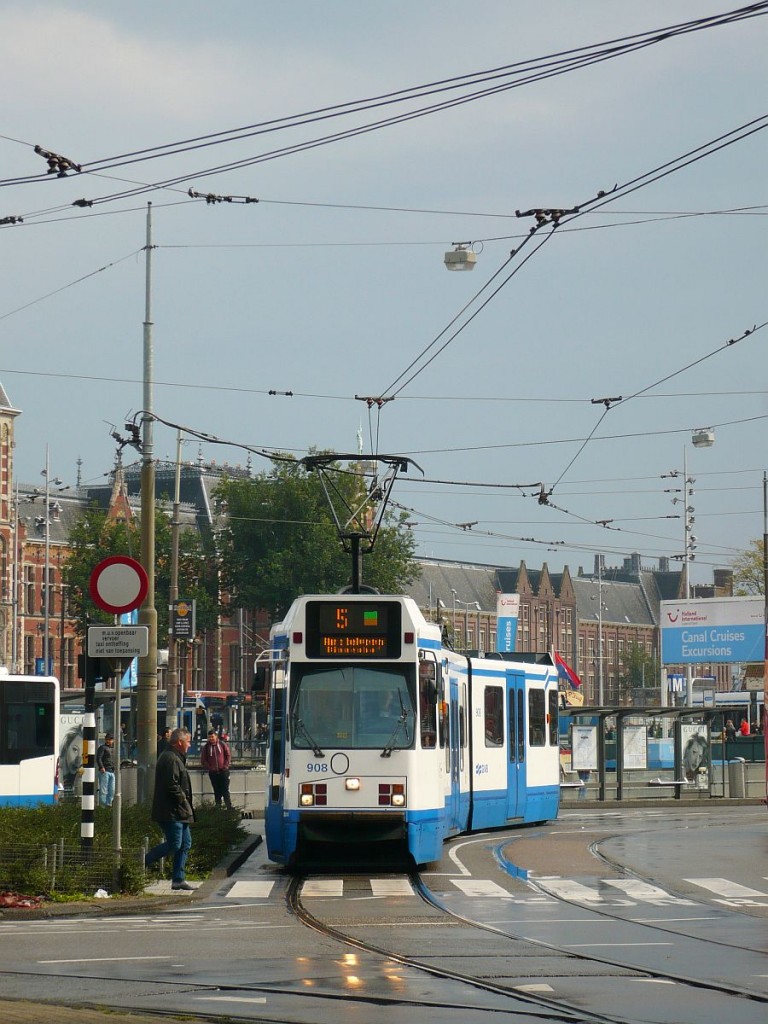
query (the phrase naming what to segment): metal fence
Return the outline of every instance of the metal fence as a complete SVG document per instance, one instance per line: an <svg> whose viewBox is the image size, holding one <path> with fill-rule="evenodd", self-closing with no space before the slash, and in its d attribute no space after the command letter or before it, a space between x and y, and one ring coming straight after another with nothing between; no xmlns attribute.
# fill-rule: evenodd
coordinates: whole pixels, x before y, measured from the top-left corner
<svg viewBox="0 0 768 1024"><path fill-rule="evenodd" d="M93 896L102 891L107 894L123 891L141 891L144 883L144 870L143 866L145 847L122 850L120 854L113 850L84 850L79 842L61 839L55 843L44 845L0 845L0 891L50 896L84 894Z"/></svg>

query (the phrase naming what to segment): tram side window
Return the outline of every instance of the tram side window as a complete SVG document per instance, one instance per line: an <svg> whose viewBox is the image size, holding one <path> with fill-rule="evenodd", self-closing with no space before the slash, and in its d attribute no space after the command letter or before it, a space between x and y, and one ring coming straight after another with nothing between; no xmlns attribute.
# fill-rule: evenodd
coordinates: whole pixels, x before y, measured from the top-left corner
<svg viewBox="0 0 768 1024"><path fill-rule="evenodd" d="M545 694L543 690L531 689L528 696L529 742L531 747L537 747L544 746L546 734Z"/></svg>
<svg viewBox="0 0 768 1024"><path fill-rule="evenodd" d="M421 741L422 748L434 748L436 744L437 732L437 683L436 679L437 665L436 661L424 659L419 664L419 706Z"/></svg>
<svg viewBox="0 0 768 1024"><path fill-rule="evenodd" d="M501 747L503 743L503 688L499 686L485 686L484 692L485 747Z"/></svg>
<svg viewBox="0 0 768 1024"><path fill-rule="evenodd" d="M526 753L525 738L524 694L522 684L517 691L517 718L516 722L517 732L517 745L518 761L522 763L525 759Z"/></svg>
<svg viewBox="0 0 768 1024"><path fill-rule="evenodd" d="M438 737L440 749L445 748L449 750L448 740L449 734L449 707L448 702L444 697L438 701ZM448 764L448 758L445 763Z"/></svg>
<svg viewBox="0 0 768 1024"><path fill-rule="evenodd" d="M552 746L558 746L559 742L558 701L558 693L556 689L549 691L548 697L549 715L549 744Z"/></svg>

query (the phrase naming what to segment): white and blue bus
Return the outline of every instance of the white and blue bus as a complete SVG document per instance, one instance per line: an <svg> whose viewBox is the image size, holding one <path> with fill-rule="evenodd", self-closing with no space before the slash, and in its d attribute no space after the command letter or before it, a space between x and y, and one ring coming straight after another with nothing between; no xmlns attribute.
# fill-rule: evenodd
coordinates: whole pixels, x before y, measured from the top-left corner
<svg viewBox="0 0 768 1024"><path fill-rule="evenodd" d="M0 805L29 806L54 802L57 795L57 766L59 751L59 681L52 677L8 675L0 675Z"/></svg>

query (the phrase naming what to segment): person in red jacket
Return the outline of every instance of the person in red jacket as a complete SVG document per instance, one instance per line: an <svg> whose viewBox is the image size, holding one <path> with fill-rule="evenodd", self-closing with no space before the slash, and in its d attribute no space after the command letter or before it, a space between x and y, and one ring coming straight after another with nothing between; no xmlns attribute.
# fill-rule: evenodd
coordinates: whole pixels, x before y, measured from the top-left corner
<svg viewBox="0 0 768 1024"><path fill-rule="evenodd" d="M229 786L231 756L229 747L225 741L221 739L215 729L209 729L207 740L201 750L201 764L208 772L213 789L216 806L221 806L223 800L228 809L232 809Z"/></svg>
<svg viewBox="0 0 768 1024"><path fill-rule="evenodd" d="M750 729L748 720L746 718L741 721L739 728L740 734L743 736L750 736Z"/></svg>

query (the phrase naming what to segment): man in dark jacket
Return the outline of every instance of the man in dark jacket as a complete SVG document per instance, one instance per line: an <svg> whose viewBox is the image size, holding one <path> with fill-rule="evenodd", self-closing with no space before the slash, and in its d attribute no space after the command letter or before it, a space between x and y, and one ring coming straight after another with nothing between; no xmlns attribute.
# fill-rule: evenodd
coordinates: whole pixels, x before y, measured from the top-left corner
<svg viewBox="0 0 768 1024"><path fill-rule="evenodd" d="M201 751L201 764L208 772L213 789L216 806L220 806L223 800L227 808L231 810L232 806L229 786L231 755L228 744L221 738L213 727L208 732L207 740Z"/></svg>
<svg viewBox="0 0 768 1024"><path fill-rule="evenodd" d="M161 753L157 761L155 777L155 786L151 817L161 826L166 841L153 847L146 855L144 867L149 867L162 857L173 855L172 890L192 891L194 887L185 881L185 866L192 842L190 825L194 818L191 783L186 764L186 755L191 743L191 735L188 729L179 728L172 731L169 741L169 748Z"/></svg>
<svg viewBox="0 0 768 1024"><path fill-rule="evenodd" d="M112 732L106 732L104 743L99 746L96 755L96 765L98 772L98 780L99 802L104 806L111 806L114 798L115 788L114 740Z"/></svg>

